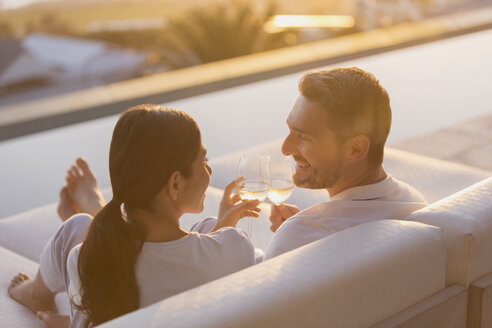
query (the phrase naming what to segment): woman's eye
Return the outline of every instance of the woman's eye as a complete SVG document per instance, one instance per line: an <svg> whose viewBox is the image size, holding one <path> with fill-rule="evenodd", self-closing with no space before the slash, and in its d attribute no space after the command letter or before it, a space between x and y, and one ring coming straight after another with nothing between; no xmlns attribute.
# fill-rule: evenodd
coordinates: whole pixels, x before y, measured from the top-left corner
<svg viewBox="0 0 492 328"><path fill-rule="evenodd" d="M305 136L307 135L301 134L301 139L305 141L310 141L309 137Z"/></svg>

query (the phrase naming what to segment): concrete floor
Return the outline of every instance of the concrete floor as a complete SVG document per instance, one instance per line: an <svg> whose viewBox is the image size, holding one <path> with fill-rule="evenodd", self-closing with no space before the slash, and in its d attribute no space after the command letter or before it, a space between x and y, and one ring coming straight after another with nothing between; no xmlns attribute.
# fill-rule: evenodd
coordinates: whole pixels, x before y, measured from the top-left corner
<svg viewBox="0 0 492 328"><path fill-rule="evenodd" d="M488 170L492 171L492 110L490 114L486 115L444 128L431 133L422 135L405 141L394 144L393 147L399 149L424 155Z"/></svg>

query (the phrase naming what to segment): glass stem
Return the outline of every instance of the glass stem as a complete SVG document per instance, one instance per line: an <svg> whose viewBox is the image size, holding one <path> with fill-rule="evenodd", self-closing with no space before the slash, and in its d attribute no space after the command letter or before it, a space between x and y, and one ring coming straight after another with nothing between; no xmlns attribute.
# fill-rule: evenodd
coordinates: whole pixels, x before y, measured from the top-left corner
<svg viewBox="0 0 492 328"><path fill-rule="evenodd" d="M252 218L250 217L248 217L248 235L251 239L252 235Z"/></svg>

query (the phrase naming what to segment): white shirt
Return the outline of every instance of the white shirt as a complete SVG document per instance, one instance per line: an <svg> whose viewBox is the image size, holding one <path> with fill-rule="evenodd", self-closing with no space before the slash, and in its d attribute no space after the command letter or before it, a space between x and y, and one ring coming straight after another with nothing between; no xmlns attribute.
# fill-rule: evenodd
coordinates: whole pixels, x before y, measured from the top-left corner
<svg viewBox="0 0 492 328"><path fill-rule="evenodd" d="M255 252L253 244L244 232L235 228L222 228L212 233L202 234L190 231L189 235L175 241L155 243L145 242L137 259L136 268L136 277L140 298L140 307L144 307L171 296L232 273L255 264ZM71 300L76 304L80 304L80 283L77 266L81 243L70 252L67 262L67 268L70 280L70 284L68 292ZM85 317L81 312L76 310L72 306L72 314L71 323L72 327L82 327Z"/></svg>
<svg viewBox="0 0 492 328"><path fill-rule="evenodd" d="M423 196L410 186L389 176L378 183L355 187L345 190L334 196L327 202L312 206L285 221L274 234L266 250L265 260L328 236L334 233L365 222L384 219L403 219L413 212L425 206L426 202Z"/></svg>

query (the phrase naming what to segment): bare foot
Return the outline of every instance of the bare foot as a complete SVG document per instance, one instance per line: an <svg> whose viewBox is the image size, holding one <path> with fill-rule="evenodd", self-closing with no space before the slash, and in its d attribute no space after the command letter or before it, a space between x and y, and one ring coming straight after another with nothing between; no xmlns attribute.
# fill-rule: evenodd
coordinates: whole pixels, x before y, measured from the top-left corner
<svg viewBox="0 0 492 328"><path fill-rule="evenodd" d="M50 311L38 311L37 313L37 317L45 323L48 328L68 328L70 325L70 317L65 315L61 315Z"/></svg>
<svg viewBox="0 0 492 328"><path fill-rule="evenodd" d="M11 298L27 307L36 314L39 311L49 311L56 312L57 310L54 298L55 295L50 292L41 280L44 287L40 289L39 283L26 274L21 272L11 280L11 282L8 288L8 292ZM36 279L41 279L38 272ZM45 287L46 291L43 290Z"/></svg>
<svg viewBox="0 0 492 328"><path fill-rule="evenodd" d="M59 201L57 209L57 212L62 221L66 221L69 218L75 214L80 213L81 211L73 202L70 197L69 192L67 187L66 186L61 189L59 196Z"/></svg>
<svg viewBox="0 0 492 328"><path fill-rule="evenodd" d="M86 160L82 158L78 158L75 163L67 172L66 182L69 196L74 206L82 212L91 214L94 217L97 213L106 203L102 195L95 176L91 170Z"/></svg>

